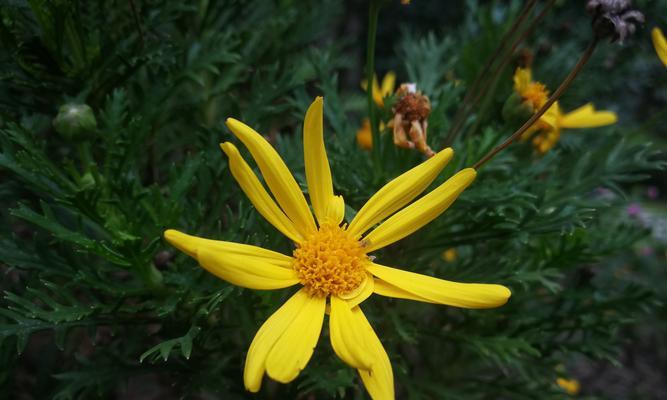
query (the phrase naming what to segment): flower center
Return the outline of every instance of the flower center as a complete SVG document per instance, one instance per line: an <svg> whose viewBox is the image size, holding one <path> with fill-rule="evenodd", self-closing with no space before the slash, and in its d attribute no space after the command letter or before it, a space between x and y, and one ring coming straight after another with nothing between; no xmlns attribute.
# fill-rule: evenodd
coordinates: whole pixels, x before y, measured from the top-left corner
<svg viewBox="0 0 667 400"><path fill-rule="evenodd" d="M369 260L361 243L353 238L347 231L334 224L321 224L318 231L312 234L295 249L293 253L295 260L294 268L301 282L309 293L316 296L343 295L357 289L366 278L366 266Z"/></svg>
<svg viewBox="0 0 667 400"><path fill-rule="evenodd" d="M537 82L530 82L520 95L524 101L529 102L533 109L533 111L537 111L545 104L548 99L549 92L544 84Z"/></svg>

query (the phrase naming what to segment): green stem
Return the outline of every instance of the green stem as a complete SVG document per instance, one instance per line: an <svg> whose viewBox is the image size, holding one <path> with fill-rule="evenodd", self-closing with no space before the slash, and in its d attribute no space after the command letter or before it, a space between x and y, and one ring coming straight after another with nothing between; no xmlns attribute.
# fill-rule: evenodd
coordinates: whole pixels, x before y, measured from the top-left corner
<svg viewBox="0 0 667 400"><path fill-rule="evenodd" d="M486 59L485 65L477 75L474 81L467 91L461 105L455 115L447 137L444 142L445 147L451 145L460 128L460 124L464 123L465 115L469 112L470 102L474 96L479 90L480 85L486 80L491 68L505 49L506 44L508 44L531 11L536 2L535 0L528 0L508 30L504 33L492 55Z"/></svg>
<svg viewBox="0 0 667 400"><path fill-rule="evenodd" d="M372 92L372 86L375 70L375 54L377 25L380 8L380 0L371 0L369 7L369 16L367 44L366 75L367 83L366 87L367 96L368 112L372 137L372 156L374 176L377 181L382 171L381 160L381 148L379 127L376 110L377 111Z"/></svg>

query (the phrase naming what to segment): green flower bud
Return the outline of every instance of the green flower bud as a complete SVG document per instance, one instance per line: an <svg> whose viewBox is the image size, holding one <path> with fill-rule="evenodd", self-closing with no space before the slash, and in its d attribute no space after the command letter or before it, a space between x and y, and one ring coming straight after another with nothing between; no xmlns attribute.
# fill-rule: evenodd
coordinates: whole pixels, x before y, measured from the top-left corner
<svg viewBox="0 0 667 400"><path fill-rule="evenodd" d="M97 122L92 109L87 104L66 104L60 107L58 114L53 121L53 125L56 131L65 138L70 139L86 135L93 131L97 128Z"/></svg>
<svg viewBox="0 0 667 400"><path fill-rule="evenodd" d="M523 100L516 92L512 92L504 104L502 110L503 119L509 124L516 125L521 125L533 115L533 110L531 105Z"/></svg>

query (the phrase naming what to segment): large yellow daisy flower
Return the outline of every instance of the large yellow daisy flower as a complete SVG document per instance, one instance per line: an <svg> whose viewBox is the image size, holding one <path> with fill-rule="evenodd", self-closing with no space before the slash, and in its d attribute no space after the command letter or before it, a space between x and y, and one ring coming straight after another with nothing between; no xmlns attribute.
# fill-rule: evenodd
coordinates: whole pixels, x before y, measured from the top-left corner
<svg viewBox="0 0 667 400"><path fill-rule="evenodd" d="M476 170L469 168L462 170L418 200L407 205L429 186L452 157L453 151L448 148L391 181L370 198L348 225L343 224L345 205L342 197L334 194L331 174L323 139L323 100L319 96L307 110L304 125L304 151L306 179L313 214L298 184L277 152L262 136L243 123L231 118L226 121L228 127L248 149L255 160L273 197L268 192L232 143L222 143L221 147L228 157L232 174L255 207L272 225L296 244L291 256L254 246L200 238L169 229L163 234L171 244L197 260L204 269L233 284L251 289L268 290L300 285L300 289L261 326L250 346L245 362L244 383L249 391L258 392L265 372L274 380L285 383L294 380L309 361L320 334L328 301L330 307L329 334L333 350L344 362L357 369L364 384L373 399L394 399L393 373L388 356L359 305L372 294L467 308L488 308L502 306L512 294L504 285L457 283L377 264L369 254L411 234L444 212L476 177Z"/></svg>

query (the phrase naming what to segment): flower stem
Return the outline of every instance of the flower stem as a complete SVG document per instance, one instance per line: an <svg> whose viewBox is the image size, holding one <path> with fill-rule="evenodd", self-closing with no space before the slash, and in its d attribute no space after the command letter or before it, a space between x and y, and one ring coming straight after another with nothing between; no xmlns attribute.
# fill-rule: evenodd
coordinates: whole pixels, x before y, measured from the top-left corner
<svg viewBox="0 0 667 400"><path fill-rule="evenodd" d="M517 17L513 22L508 31L504 33L492 55L486 59L485 64L478 74L470 87L467 91L460 107L455 115L447 137L445 140L445 146L450 145L461 125L470 106L473 95L477 93L481 84L485 81L488 73L491 68L495 63L496 59L500 56L505 49L506 45L517 31L536 3L536 0L527 1Z"/></svg>
<svg viewBox="0 0 667 400"><path fill-rule="evenodd" d="M375 72L375 54L377 25L380 8L380 0L370 0L369 13L366 61L366 74L367 88L366 87L367 96L368 112L371 130L372 140L372 155L374 174L377 180L382 170L381 161L381 146L378 120L372 90L372 84Z"/></svg>
<svg viewBox="0 0 667 400"><path fill-rule="evenodd" d="M591 42L577 63L560 85L543 106L527 121L504 142L497 146L476 163L473 166L474 169L478 169L498 153L507 147L524 133L559 99L588 61L593 53L598 43L597 36Z"/></svg>
<svg viewBox="0 0 667 400"><path fill-rule="evenodd" d="M495 70L492 77L488 80L483 88L476 93L476 97L472 100L471 107L476 106L484 94L484 100L475 122L468 132L474 134L483 120L485 113L493 98L500 79L517 48L532 32L546 15L550 8L554 4L555 0L549 0L544 6L539 14L532 20L530 24L515 41L504 58L502 60L500 64ZM460 131L460 129L454 132L455 137ZM463 124L458 127L462 128Z"/></svg>

